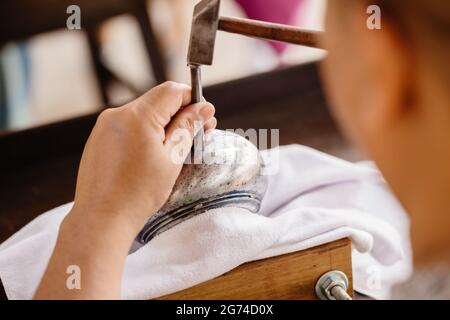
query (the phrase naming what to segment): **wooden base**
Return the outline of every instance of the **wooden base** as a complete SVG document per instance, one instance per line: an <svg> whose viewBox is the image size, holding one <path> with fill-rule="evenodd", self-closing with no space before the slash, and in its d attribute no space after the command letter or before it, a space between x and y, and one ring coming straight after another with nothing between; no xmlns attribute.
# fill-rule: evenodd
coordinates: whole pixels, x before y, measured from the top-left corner
<svg viewBox="0 0 450 320"><path fill-rule="evenodd" d="M245 264L219 277L185 290L160 298L164 300L226 300L230 299L245 300L279 300L283 299L296 300L313 300L318 299L315 294L315 285L320 276L329 271L336 270L344 272L349 279L350 285L348 292L353 296L351 253L351 242L347 239L342 239L328 244L302 251L262 260Z"/></svg>

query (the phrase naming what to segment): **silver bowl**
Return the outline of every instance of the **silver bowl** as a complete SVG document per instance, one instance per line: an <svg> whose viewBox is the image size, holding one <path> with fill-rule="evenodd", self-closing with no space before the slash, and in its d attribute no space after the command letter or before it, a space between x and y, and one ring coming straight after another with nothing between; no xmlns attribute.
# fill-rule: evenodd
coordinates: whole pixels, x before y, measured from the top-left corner
<svg viewBox="0 0 450 320"><path fill-rule="evenodd" d="M202 162L193 164L185 163L169 198L165 205L155 214L149 220L136 239L140 244L146 244L156 236L180 223L209 210L224 207L236 207L246 209L253 213L258 212L267 188L267 177L262 174L264 165L258 149L246 139L232 132L218 130L214 130L206 136L202 153Z"/></svg>

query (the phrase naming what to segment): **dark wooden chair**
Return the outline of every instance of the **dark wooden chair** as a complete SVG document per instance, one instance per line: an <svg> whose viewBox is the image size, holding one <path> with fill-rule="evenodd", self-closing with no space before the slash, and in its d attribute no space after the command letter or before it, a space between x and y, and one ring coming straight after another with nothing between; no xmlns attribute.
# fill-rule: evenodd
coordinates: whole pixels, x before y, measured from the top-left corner
<svg viewBox="0 0 450 320"><path fill-rule="evenodd" d="M27 0L1 0L0 5L0 49L6 42L24 40L38 34L61 29L66 29L66 21L68 17L66 10L71 5L77 5L81 8L82 24L82 30L86 32L92 59L104 104L108 106L109 102L107 88L111 81L118 81L139 95L132 85L121 79L107 68L102 62L100 51L100 45L97 37L99 26L108 19L119 15L128 14L132 16L137 20L151 64L149 72L153 73L156 83L164 82L166 78L165 64L148 14L148 0Z"/></svg>

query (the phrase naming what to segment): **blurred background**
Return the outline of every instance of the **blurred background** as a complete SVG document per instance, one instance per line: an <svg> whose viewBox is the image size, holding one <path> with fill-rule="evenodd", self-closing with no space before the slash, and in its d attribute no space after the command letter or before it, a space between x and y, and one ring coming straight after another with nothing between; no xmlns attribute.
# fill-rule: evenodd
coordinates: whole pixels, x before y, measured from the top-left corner
<svg viewBox="0 0 450 320"><path fill-rule="evenodd" d="M166 79L189 83L189 73L186 60L192 14L195 0L0 0L0 134L43 125L94 113L106 107L117 106L131 100ZM80 153L94 117L85 124L66 128L71 136L36 133L29 133L26 140L20 135L3 139L2 159L8 163L17 164L20 157L29 160L25 167L17 165L16 172L5 165L0 182L4 184L0 205L3 216L0 222L0 233L5 238L27 222L36 214L73 199L73 190ZM324 99L315 74L315 66L307 69L293 68L281 77L275 75L274 93L281 87L290 86L285 92L300 91L291 79L301 79L312 86L302 85L305 91L279 100L277 94L263 106L255 106L253 111L240 109L219 120L231 128L244 125L260 128L282 128L282 144L301 143L350 160L360 159L359 153L342 141L328 113ZM295 46L287 46L218 32L214 66L204 68L203 79L206 86L273 70L320 60L324 57L324 51ZM310 29L322 30L326 0L222 0L221 14L295 25ZM396 291L397 298L450 298L450 274L447 267L436 266L417 271L413 279ZM66 29L67 7L77 3L81 9L81 30ZM246 90L252 95L260 89L245 81ZM312 71L304 77L293 76L298 70ZM222 91L219 100L228 101Z"/></svg>
<svg viewBox="0 0 450 320"><path fill-rule="evenodd" d="M81 8L81 30L70 30L63 28L69 15L65 10L64 1L47 0L35 1L20 1L2 0L0 39L0 130L17 130L44 124L93 112L107 106L121 105L165 79L188 83L189 75L186 65L186 59L192 13L196 0L140 0L110 1L96 0L94 5L86 1L75 1ZM320 59L323 55L323 51L307 48L283 45L222 33L218 33L214 65L204 69L204 85L217 83L289 65ZM322 29L325 0L222 0L222 14L292 24L312 29ZM10 18L13 9L21 11L21 17ZM146 18L152 27L146 28ZM42 14L46 9L50 13Z"/></svg>

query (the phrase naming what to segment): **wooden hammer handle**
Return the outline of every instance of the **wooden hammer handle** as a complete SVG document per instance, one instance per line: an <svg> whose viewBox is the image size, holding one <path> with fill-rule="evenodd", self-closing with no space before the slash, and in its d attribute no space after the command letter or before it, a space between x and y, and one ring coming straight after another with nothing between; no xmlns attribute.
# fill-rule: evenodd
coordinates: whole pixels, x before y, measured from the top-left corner
<svg viewBox="0 0 450 320"><path fill-rule="evenodd" d="M322 32L306 30L291 26L254 20L228 17L221 17L219 20L219 25L218 29L222 31L253 37L261 38L269 40L282 42L316 48L321 48L320 39L322 36Z"/></svg>

